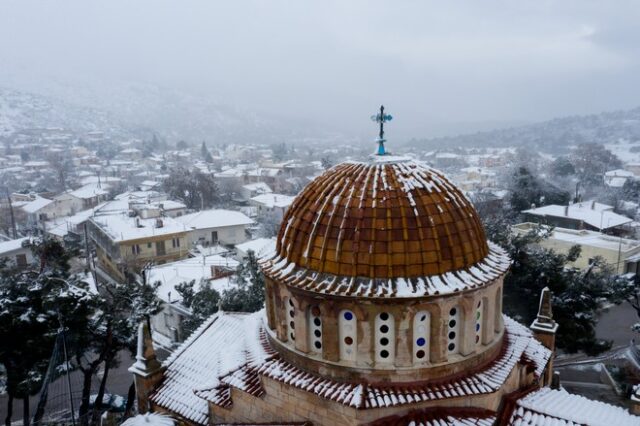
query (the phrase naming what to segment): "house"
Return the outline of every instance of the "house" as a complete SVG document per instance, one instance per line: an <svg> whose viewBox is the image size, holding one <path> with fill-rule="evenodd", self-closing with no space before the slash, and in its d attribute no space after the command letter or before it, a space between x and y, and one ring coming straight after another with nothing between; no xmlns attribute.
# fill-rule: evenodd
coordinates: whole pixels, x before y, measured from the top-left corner
<svg viewBox="0 0 640 426"><path fill-rule="evenodd" d="M51 217L55 217L54 213L54 201L37 195L33 200L23 205L21 208L26 214L28 226L37 226L42 221L44 221Z"/></svg>
<svg viewBox="0 0 640 426"><path fill-rule="evenodd" d="M7 259L9 264L18 268L23 269L34 262L34 257L31 249L32 241L30 237L22 238L0 242L0 259Z"/></svg>
<svg viewBox="0 0 640 426"><path fill-rule="evenodd" d="M555 227L549 237L536 244L540 246L566 255L575 244L581 247L581 253L578 259L570 264L581 269L589 268L595 257L600 257L617 273L640 272L637 267L640 255L640 241L603 234L599 232L584 229L578 230ZM522 223L512 226L514 232L521 235L535 229L537 225L533 223Z"/></svg>
<svg viewBox="0 0 640 426"><path fill-rule="evenodd" d="M164 302L163 311L152 317L151 324L154 331L162 335L157 337L166 347L184 340L185 336L183 332L182 323L186 317L191 315L190 309L182 304L182 297L176 290L176 286L182 283L195 281L196 291L205 282L209 282L213 288L221 294L228 289L236 286L231 278L239 264L236 260L218 255L212 255L189 258L169 263L154 266L146 270L147 283L160 283L158 290L158 297Z"/></svg>
<svg viewBox="0 0 640 426"><path fill-rule="evenodd" d="M84 210L90 209L107 200L109 194L106 189L94 184L87 184L75 190L66 191L58 195L53 198L55 204L51 210L54 217L68 216Z"/></svg>
<svg viewBox="0 0 640 426"><path fill-rule="evenodd" d="M635 178L634 173L630 171L621 169L614 170L605 172L604 177L604 184L609 187L614 188L622 188L627 181Z"/></svg>
<svg viewBox="0 0 640 426"><path fill-rule="evenodd" d="M212 210L206 210L181 216L174 219L183 225L188 232L189 246L200 244L205 246L218 244L229 245L233 245L247 241L247 227L255 222L242 213L237 211L218 209Z"/></svg>
<svg viewBox="0 0 640 426"><path fill-rule="evenodd" d="M128 273L138 273L142 267L150 263L160 264L181 259L188 255L187 228L181 223L169 217L144 219L139 217L131 217L124 213L99 215L91 217L87 225L90 236L96 247L96 252L100 267L108 274L117 280L124 281Z"/></svg>
<svg viewBox="0 0 640 426"><path fill-rule="evenodd" d="M586 201L565 206L559 205L548 205L523 211L526 221L539 223L571 229L585 229L599 231L609 231L619 233L623 231L621 227L626 224L630 224L632 219L615 213L612 206L591 201Z"/></svg>
<svg viewBox="0 0 640 426"><path fill-rule="evenodd" d="M269 214L273 214L277 220L281 220L295 198L296 197L280 194L269 193L256 196L250 199L250 204L258 208L258 216Z"/></svg>
<svg viewBox="0 0 640 426"><path fill-rule="evenodd" d="M276 244L276 238L258 238L236 245L236 258L239 260L246 258L249 251L253 251L254 255L259 258L269 255L271 253L275 252Z"/></svg>
<svg viewBox="0 0 640 426"><path fill-rule="evenodd" d="M247 201L252 198L256 196L273 192L271 188L267 184L263 182L257 182L255 183L247 184L242 186L240 190L240 199L243 201Z"/></svg>

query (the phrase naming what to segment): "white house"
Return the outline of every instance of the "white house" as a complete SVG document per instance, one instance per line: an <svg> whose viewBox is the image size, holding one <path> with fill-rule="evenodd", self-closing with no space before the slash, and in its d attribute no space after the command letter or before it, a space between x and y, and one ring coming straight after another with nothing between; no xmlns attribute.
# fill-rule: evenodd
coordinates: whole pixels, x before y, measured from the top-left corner
<svg viewBox="0 0 640 426"><path fill-rule="evenodd" d="M627 180L634 179L634 174L630 171L622 169L617 169L615 170L607 171L604 175L604 183L608 186L614 188L622 188L627 181Z"/></svg>
<svg viewBox="0 0 640 426"><path fill-rule="evenodd" d="M264 214L273 214L277 220L281 220L288 209L296 197L280 194L269 193L256 196L250 199L250 204L258 208L258 215L260 216Z"/></svg>
<svg viewBox="0 0 640 426"><path fill-rule="evenodd" d="M236 258L239 260L246 258L249 251L253 251L256 257L260 258L271 253L275 252L276 244L276 238L258 238L253 240L252 240L236 245Z"/></svg>
<svg viewBox="0 0 640 426"><path fill-rule="evenodd" d="M188 238L190 245L200 244L205 246L218 244L229 245L233 245L247 241L247 228L254 221L242 213L237 211L218 209L212 210L206 210L181 216L174 219L185 225L185 228L188 232Z"/></svg>
<svg viewBox="0 0 640 426"><path fill-rule="evenodd" d="M30 237L26 237L7 241L0 242L0 258L4 258L8 259L8 263L11 265L22 269L34 262L34 257L31 248L32 241L31 241Z"/></svg>
<svg viewBox="0 0 640 426"><path fill-rule="evenodd" d="M240 192L240 196L243 201L247 201L252 198L256 196L273 192L271 188L264 182L258 182L254 183L248 184L242 186Z"/></svg>
<svg viewBox="0 0 640 426"><path fill-rule="evenodd" d="M159 283L158 296L164 303L163 311L151 318L152 328L161 336L154 337L166 346L170 346L185 339L182 327L182 323L186 317L191 315L191 310L182 304L182 298L175 288L181 283L195 281L196 292L204 282L209 282L213 288L221 294L225 291L235 286L232 277L239 263L233 259L215 255L190 258L153 267L147 270L147 283Z"/></svg>

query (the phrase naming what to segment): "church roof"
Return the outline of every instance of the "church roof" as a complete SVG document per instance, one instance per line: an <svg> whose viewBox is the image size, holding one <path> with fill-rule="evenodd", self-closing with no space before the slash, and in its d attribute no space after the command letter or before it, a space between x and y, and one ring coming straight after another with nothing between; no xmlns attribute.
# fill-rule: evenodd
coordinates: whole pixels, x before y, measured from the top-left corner
<svg viewBox="0 0 640 426"><path fill-rule="evenodd" d="M310 183L297 197L285 216L279 233L276 250L277 255L265 264L265 273L273 274L299 269L314 275L315 282L318 274L334 277L383 280L398 279L415 280L426 277L448 277L459 272L465 274L471 271L499 275L505 271L504 253L498 247L488 245L481 223L473 206L463 193L440 172L422 163L407 159L381 156L369 163L348 162L337 165ZM472 273L469 279L472 285L486 278ZM437 280L433 283L426 283L425 286L439 287ZM413 281L410 286L421 285Z"/></svg>
<svg viewBox="0 0 640 426"><path fill-rule="evenodd" d="M614 406L600 401L591 400L580 395L571 394L564 390L555 390L548 388L543 388L525 396L517 401L510 420L510 424L521 426L544 426L548 425L569 426L587 425L592 426L637 426L640 422L640 418L631 414L623 408Z"/></svg>
<svg viewBox="0 0 640 426"><path fill-rule="evenodd" d="M274 353L270 348L262 344L263 340L260 336L263 312L253 314L233 313L217 313L197 329L165 362L166 369L163 382L151 397L153 402L197 424L208 424L208 411L207 402L194 394L195 389L208 388L218 385L220 377L244 365L260 365Z"/></svg>

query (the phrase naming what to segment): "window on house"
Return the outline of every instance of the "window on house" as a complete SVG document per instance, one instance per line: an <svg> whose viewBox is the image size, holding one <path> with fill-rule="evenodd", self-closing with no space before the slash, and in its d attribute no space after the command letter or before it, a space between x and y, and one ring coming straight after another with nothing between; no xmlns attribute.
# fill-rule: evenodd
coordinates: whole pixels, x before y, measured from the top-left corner
<svg viewBox="0 0 640 426"><path fill-rule="evenodd" d="M413 349L414 363L421 363L429 360L430 336L430 313L427 311L420 311L415 314L413 325Z"/></svg>
<svg viewBox="0 0 640 426"><path fill-rule="evenodd" d="M180 239L178 238L173 238L172 241L172 247L175 248L180 247Z"/></svg>
<svg viewBox="0 0 640 426"><path fill-rule="evenodd" d="M212 231L211 234L211 243L213 244L217 244L218 242L218 235L217 231Z"/></svg>
<svg viewBox="0 0 640 426"><path fill-rule="evenodd" d="M375 323L375 346L376 350L375 357L376 362L381 363L393 363L395 355L395 339L394 320L393 315L387 312L382 312L376 316Z"/></svg>
<svg viewBox="0 0 640 426"><path fill-rule="evenodd" d="M340 360L351 361L356 361L357 347L357 320L353 312L348 310L344 310L340 312L339 321L340 355Z"/></svg>
<svg viewBox="0 0 640 426"><path fill-rule="evenodd" d="M165 246L165 242L164 240L162 241L157 241L156 244L156 255L161 256L165 255L166 253Z"/></svg>
<svg viewBox="0 0 640 426"><path fill-rule="evenodd" d="M147 248L150 249L152 248L152 243L150 242L148 243L147 244Z"/></svg>
<svg viewBox="0 0 640 426"><path fill-rule="evenodd" d="M138 254L140 253L140 248L138 244L133 244L131 248L132 249L132 253L137 255Z"/></svg>

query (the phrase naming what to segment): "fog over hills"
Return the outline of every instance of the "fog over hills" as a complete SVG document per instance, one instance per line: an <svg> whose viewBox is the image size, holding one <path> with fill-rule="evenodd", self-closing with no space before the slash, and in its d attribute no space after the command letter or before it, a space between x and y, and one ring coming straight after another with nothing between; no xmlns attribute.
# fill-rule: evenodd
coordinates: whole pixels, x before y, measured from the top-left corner
<svg viewBox="0 0 640 426"><path fill-rule="evenodd" d="M605 112L599 114L570 116L532 124L447 137L411 140L407 145L431 149L446 147L489 147L526 146L548 152L557 153L566 151L570 146L581 143L590 143L613 144L620 142L640 143L640 107L628 110Z"/></svg>
<svg viewBox="0 0 640 426"><path fill-rule="evenodd" d="M0 134L31 127L60 127L75 131L85 131L100 130L114 134L143 137L152 133L160 134L169 141L185 140L194 143L204 140L214 143L292 143L309 138L332 138L338 136L316 124L286 117L272 116L218 102L209 97L190 94L149 84L93 85L81 86L58 82L42 88L16 85L19 89L0 87Z"/></svg>

